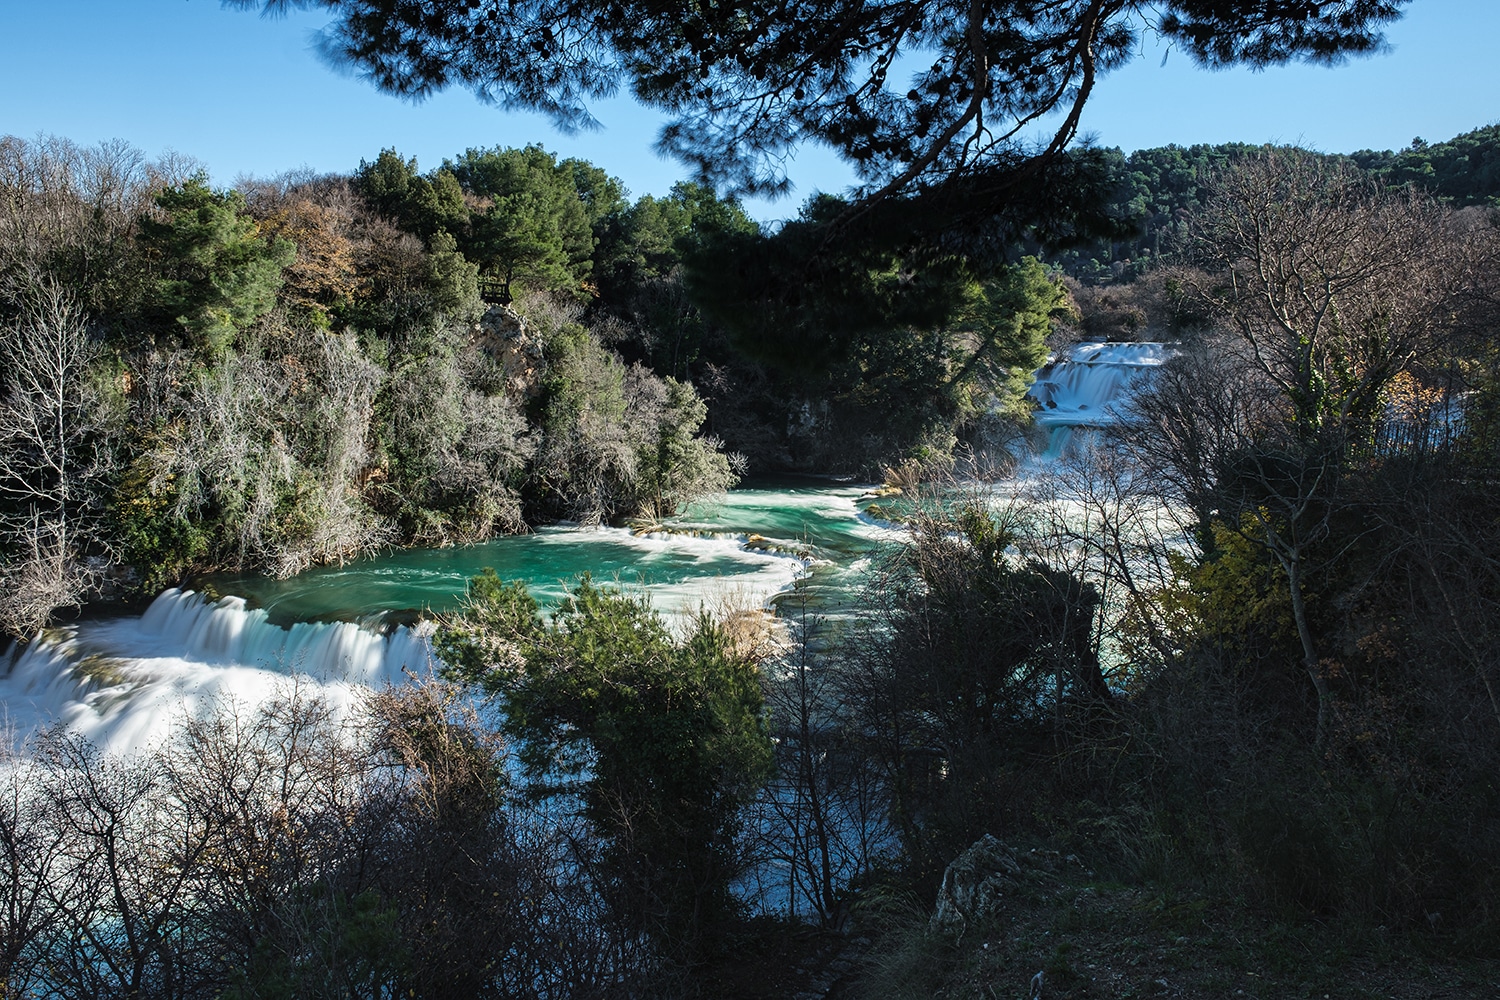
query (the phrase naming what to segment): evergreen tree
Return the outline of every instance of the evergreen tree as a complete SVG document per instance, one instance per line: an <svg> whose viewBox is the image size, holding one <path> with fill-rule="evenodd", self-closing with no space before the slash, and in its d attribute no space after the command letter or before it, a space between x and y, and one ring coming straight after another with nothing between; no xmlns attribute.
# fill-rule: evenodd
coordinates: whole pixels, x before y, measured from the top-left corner
<svg viewBox="0 0 1500 1000"><path fill-rule="evenodd" d="M237 333L274 307L283 279L282 271L295 260L296 246L287 239L262 237L255 221L247 215L244 196L232 191L214 191L201 174L178 187L165 188L155 199L165 218L144 217L141 221L141 240L155 254L159 274L155 304L185 330L191 342L203 350L217 353L229 347Z"/></svg>
<svg viewBox="0 0 1500 1000"><path fill-rule="evenodd" d="M517 285L581 296L592 264L594 238L589 209L576 186L574 162L560 164L538 145L519 149L469 150L456 161L444 165L466 192L489 203L471 216L470 232L459 245L466 257L478 264L493 294L503 303L512 301Z"/></svg>
<svg viewBox="0 0 1500 1000"><path fill-rule="evenodd" d="M622 89L672 115L658 145L697 169L703 178L740 192L785 192L788 155L807 141L823 143L853 164L868 185L865 203L903 192L970 195L967 213L985 217L1016 203L1012 184L1038 166L1006 123L1039 121L1055 111L1055 132L1040 161L1067 148L1098 79L1133 57L1140 34L1156 30L1202 65L1264 67L1299 59L1326 64L1380 49L1382 26L1398 17L1405 0L1345 0L1339 3L1268 3L1264 0L1167 0L1149 7L1125 0L887 0L790 0L752 5L680 5L640 2L499 5L417 2L413 0L230 0L239 7L312 7L331 11L327 49L388 91L414 97L456 83L499 105L541 111L567 130L594 124L586 103ZM910 52L923 54L916 72L901 71Z"/></svg>
<svg viewBox="0 0 1500 1000"><path fill-rule="evenodd" d="M418 173L416 159L403 159L394 149L385 149L372 164L362 160L355 177L355 186L372 208L404 229L430 242L439 231L457 235L464 233L469 223L469 210L465 203L462 188L450 171L440 169L425 177Z"/></svg>
<svg viewBox="0 0 1500 1000"><path fill-rule="evenodd" d="M1033 372L1044 363L1048 355L1047 340L1056 318L1067 313L1070 307L1066 290L1034 257L1027 257L996 278L977 287L971 304L956 326L958 332L968 334L967 355L949 381L960 388L973 379L998 398L1003 408L1015 413L1023 407L1022 396L1030 386Z"/></svg>
<svg viewBox="0 0 1500 1000"><path fill-rule="evenodd" d="M506 584L488 570L471 581L466 613L437 634L438 653L459 677L502 695L506 732L520 742L520 755L538 792L575 791L588 822L610 843L610 859L625 914L680 959L701 956L731 912L730 884L736 872L734 844L739 812L770 774L771 748L764 721L758 669L733 651L725 633L702 615L686 638L676 641L645 600L594 586L586 575L548 621L521 583Z"/></svg>

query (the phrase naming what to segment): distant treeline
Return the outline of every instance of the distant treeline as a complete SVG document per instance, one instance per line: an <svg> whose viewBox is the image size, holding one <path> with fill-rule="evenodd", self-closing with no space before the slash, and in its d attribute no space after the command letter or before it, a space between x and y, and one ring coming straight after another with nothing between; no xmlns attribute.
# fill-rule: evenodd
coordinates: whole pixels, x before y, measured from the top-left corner
<svg viewBox="0 0 1500 1000"><path fill-rule="evenodd" d="M1202 211L1212 192L1214 178L1235 160L1262 147L1242 142L1185 146L1171 145L1139 150L1127 155L1117 148L1103 149L1113 187L1108 212L1139 230L1134 238L1100 241L1047 255L1047 260L1081 279L1097 282L1138 276L1164 255L1171 256L1185 234L1189 220ZM1381 188L1412 187L1456 208L1471 206L1500 206L1500 125L1489 125L1436 144L1416 138L1408 148L1398 151L1363 150L1350 154L1321 154L1330 160L1350 161Z"/></svg>

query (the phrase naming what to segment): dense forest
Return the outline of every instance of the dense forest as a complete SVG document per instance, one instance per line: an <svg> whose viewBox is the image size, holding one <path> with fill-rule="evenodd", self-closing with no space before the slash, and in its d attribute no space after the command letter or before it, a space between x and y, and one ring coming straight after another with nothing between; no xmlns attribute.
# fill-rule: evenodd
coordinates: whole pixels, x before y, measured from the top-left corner
<svg viewBox="0 0 1500 1000"><path fill-rule="evenodd" d="M7 630L29 633L56 608L96 595L154 591L196 569L242 565L281 574L389 545L470 542L550 516L587 521L667 513L686 497L728 487L735 474L715 440L699 435L704 403L690 383L623 360L581 322L597 281L625 283L671 267L696 215L717 213L745 225L732 208L692 188L627 206L618 185L598 169L535 149L472 151L428 177L388 151L350 177L296 178L214 190L195 165L151 162L121 143L81 150L65 140L3 143L3 263L7 400L0 478L3 501ZM523 316L508 305L529 295Z"/></svg>
<svg viewBox="0 0 1500 1000"><path fill-rule="evenodd" d="M471 150L427 173L389 149L348 177L290 177L215 190L193 163L154 163L122 143L83 150L62 140L9 140L0 149L4 216L0 247L6 400L0 470L5 630L28 635L56 609L96 597L152 593L199 570L240 566L282 575L386 546L466 543L559 517L584 523L661 517L695 496L727 488L745 467L868 472L893 455L952 449L954 423L1006 408L1014 416L1026 373L1043 361L1049 316L1065 307L1060 283L1029 258L983 282L964 277L946 327L867 327L846 338L816 371L737 339L697 304L692 285L719 282L718 249L760 231L736 204L690 184L633 201L601 168L534 148Z"/></svg>
<svg viewBox="0 0 1500 1000"><path fill-rule="evenodd" d="M884 251L838 263L867 275L830 302L812 298L745 308L764 290L736 285L763 234L736 204L692 184L634 200L600 167L527 149L471 149L427 172L388 149L347 177L286 177L217 191L191 162L154 163L122 143L93 148L5 139L0 274L10 399L2 468L7 629L26 634L57 608L97 595L153 592L199 569L242 566L281 574L385 546L473 541L555 517L589 522L659 516L732 482L736 469L869 473L886 465L949 456L960 441L985 447L1014 436L1027 374L1045 359L1049 335L1176 339L1202 319L1183 295L1162 291L1163 264L1192 263L1191 223L1203 212L1215 177L1250 146L1104 150L1108 214L1132 239L1070 248L1013 245L1006 264L981 270L946 260L905 264ZM1500 135L1493 126L1438 144L1346 157L1379 188L1425 190L1457 208L1495 204ZM807 221L836 210L840 200L824 196L805 207Z"/></svg>
<svg viewBox="0 0 1500 1000"><path fill-rule="evenodd" d="M1333 924L1382 954L1493 955L1499 938L1500 548L1493 495L1499 468L1500 128L1438 144L1347 157L1251 146L1078 151L1069 162L1106 194L1098 226L996 232L1000 254L898 252L876 240L828 247L821 226L850 205L821 196L775 235L702 185L633 200L605 170L534 147L471 149L429 170L387 149L348 176L288 177L215 189L196 164L53 140L0 141L0 626L28 637L65 607L153 592L209 567L249 567L280 575L386 546L459 544L553 520L652 522L749 470L885 471L888 516L905 521L910 540L881 557L853 612L833 618L789 599L776 620L734 608L674 631L642 600L581 580L555 613L492 573L473 579L464 612L430 621L442 679L372 694L352 722L299 695L184 722L170 744L122 761L60 731L34 737L6 767L0 828L0 980L7 995L77 997L571 997L793 995L777 946L822 966L844 952L847 995L916 997L1046 988L1049 996L1101 996L1059 939L1098 937L1150 910L1151 934L1202 945L1271 927L1317 962ZM1012 494L992 487L1029 431L1028 376L1053 349L1086 337L1177 340L1180 351L1138 397L1129 418ZM1048 915L1044 977L1016 908L1066 896ZM766 285L812 256L827 266L804 285ZM1135 901L1101 917L1088 907L1124 884Z"/></svg>
<svg viewBox="0 0 1500 1000"><path fill-rule="evenodd" d="M1132 279L1185 250L1184 236L1188 222L1202 210L1212 192L1212 180L1231 161L1256 149L1240 142L1214 145L1170 146L1138 150L1127 155L1115 148L1102 150L1106 165L1107 212L1127 224L1123 238L1101 241L1052 253L1048 259L1076 278L1093 283ZM1349 161L1381 188L1412 188L1432 195L1453 208L1498 206L1500 197L1500 126L1490 125L1435 144L1418 138L1402 151L1360 151L1350 154L1324 154L1330 161Z"/></svg>

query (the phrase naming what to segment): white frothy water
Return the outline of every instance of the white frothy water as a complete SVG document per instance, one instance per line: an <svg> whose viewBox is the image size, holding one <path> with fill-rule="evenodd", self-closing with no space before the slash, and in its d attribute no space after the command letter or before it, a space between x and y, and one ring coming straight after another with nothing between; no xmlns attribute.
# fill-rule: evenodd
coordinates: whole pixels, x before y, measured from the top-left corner
<svg viewBox="0 0 1500 1000"><path fill-rule="evenodd" d="M672 582L638 583L623 575L616 579L596 578L595 583L618 587L629 593L646 596L653 608L672 621L689 618L705 607L713 607L722 598L728 597L753 604L763 604L773 595L787 589L806 571L809 560L799 551L792 547L761 546L740 533L697 533L679 528L640 532L608 527L588 529L610 544L635 551L645 560L668 551L676 560L691 559L692 571ZM736 572L726 576L721 570L731 563ZM574 581L562 581L558 591L570 588ZM533 588L534 593L547 595L548 588ZM539 541L545 546L548 536L539 534Z"/></svg>
<svg viewBox="0 0 1500 1000"><path fill-rule="evenodd" d="M268 623L264 611L247 609L242 598L228 597L212 603L190 591L171 589L159 596L141 617L84 623L49 631L10 655L14 662L0 685L8 725L17 735L41 726L62 724L108 749L127 753L160 742L178 716L196 714L219 702L252 707L279 696L295 682L338 709L351 705L361 689L404 681L408 675L427 674L433 663L427 630L400 628L384 635L351 623L300 623L287 630Z"/></svg>
<svg viewBox="0 0 1500 1000"><path fill-rule="evenodd" d="M1036 423L1049 430L1048 445L1042 457L1048 460L1062 457L1072 442L1076 428L1105 426L1116 423L1128 413L1128 402L1131 391L1176 353L1175 345L1154 342L1144 343L1087 342L1074 345L1063 358L1054 359L1037 371L1028 395L1040 406L1033 416Z"/></svg>

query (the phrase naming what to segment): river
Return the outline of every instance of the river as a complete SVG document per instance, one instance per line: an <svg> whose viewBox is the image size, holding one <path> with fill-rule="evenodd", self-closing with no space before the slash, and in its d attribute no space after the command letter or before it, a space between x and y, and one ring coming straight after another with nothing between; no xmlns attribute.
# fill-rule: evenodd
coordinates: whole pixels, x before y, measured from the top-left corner
<svg viewBox="0 0 1500 1000"><path fill-rule="evenodd" d="M522 580L544 605L554 604L582 574L646 597L669 619L723 604L762 606L795 588L827 607L844 599L874 549L901 536L861 512L865 486L809 480L739 489L693 506L650 531L556 526L467 547L407 550L312 570L282 581L255 575L205 577L200 591L172 589L160 595L144 613L54 627L30 645L11 649L1 662L9 667L0 686L6 721L16 735L59 722L113 751L137 750L163 737L176 717L228 701L247 707L277 696L294 683L340 707L366 689L430 671L429 624L416 624L423 615L453 611L461 605L469 578L490 566L505 580Z"/></svg>
<svg viewBox="0 0 1500 1000"><path fill-rule="evenodd" d="M431 616L459 608L469 579L488 566L506 580L522 580L544 605L555 604L582 574L646 597L669 619L678 620L702 607L764 607L795 591L820 612L834 614L858 592L863 569L880 546L898 543L905 533L881 524L862 510L868 486L822 480L753 484L699 504L648 531L554 526L469 547L405 550L309 571L283 581L255 575L210 577L160 595L143 614L64 625L0 654L0 706L14 736L59 723L114 751L137 749L161 739L176 718L227 701L246 708L284 693L291 683L340 707L375 685L398 683L431 670ZM1037 423L1050 431L1049 444L1031 463L1056 463L1076 448L1075 429L1105 427L1121 418L1131 388L1172 354L1170 345L1089 343L1078 345L1036 373ZM1068 515L1086 530L1087 516Z"/></svg>

